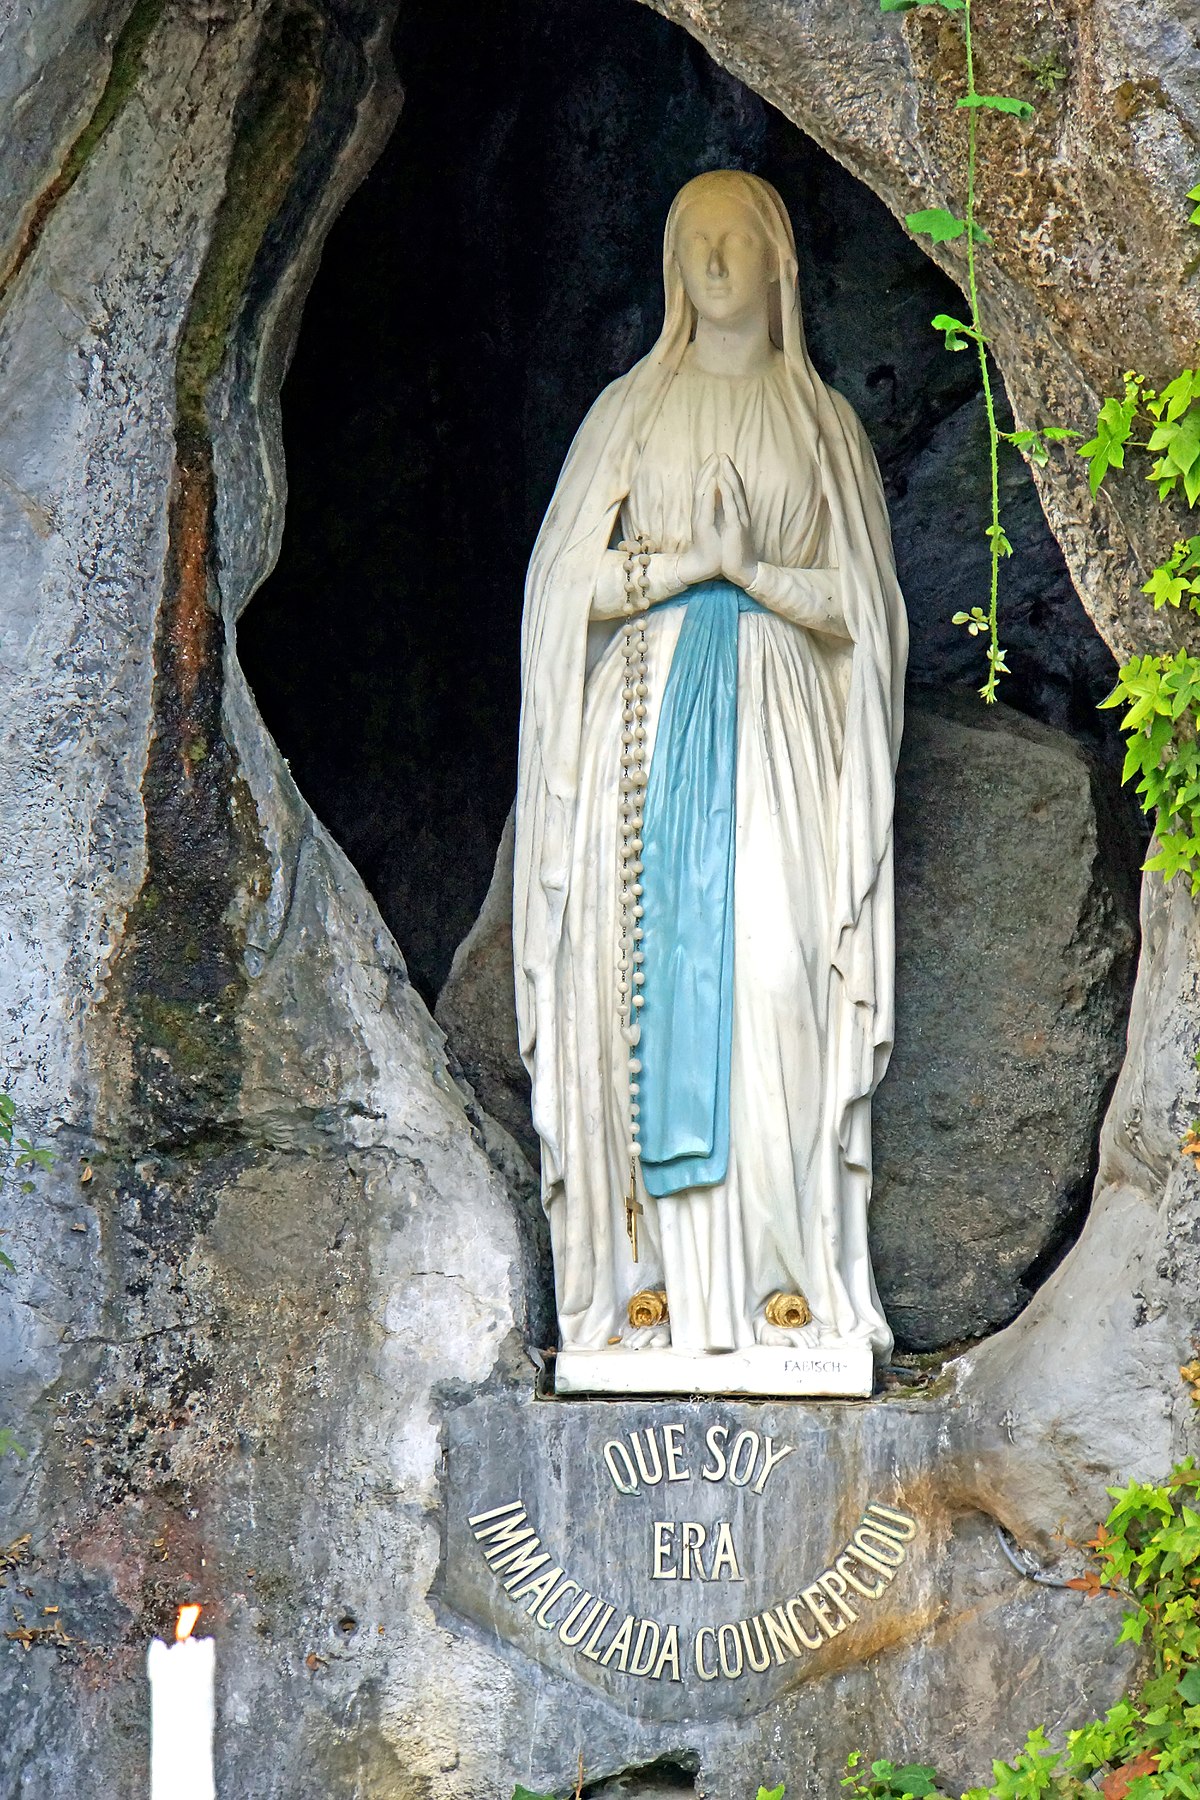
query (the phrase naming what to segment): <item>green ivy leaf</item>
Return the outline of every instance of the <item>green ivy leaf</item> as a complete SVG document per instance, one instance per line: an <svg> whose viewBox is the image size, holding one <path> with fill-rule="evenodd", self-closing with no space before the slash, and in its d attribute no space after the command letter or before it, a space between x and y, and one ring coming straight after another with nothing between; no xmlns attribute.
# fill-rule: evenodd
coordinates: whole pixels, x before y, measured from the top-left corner
<svg viewBox="0 0 1200 1800"><path fill-rule="evenodd" d="M981 607L975 606L969 611L957 611L952 617L952 623L966 626L969 634L973 637L977 636L989 629L989 621L988 616Z"/></svg>
<svg viewBox="0 0 1200 1800"><path fill-rule="evenodd" d="M891 1777L893 1792L897 1795L909 1796L909 1800L923 1800L938 1793L936 1771L931 1767L924 1765L907 1765L894 1771Z"/></svg>
<svg viewBox="0 0 1200 1800"><path fill-rule="evenodd" d="M17 1272L17 1266L13 1260L4 1252L0 1250L0 1267L14 1274Z"/></svg>
<svg viewBox="0 0 1200 1800"><path fill-rule="evenodd" d="M1107 398L1103 403L1097 416L1095 436L1079 447L1078 454L1089 460L1089 485L1092 496L1096 494L1110 467L1123 468L1125 448L1132 431L1133 420L1142 396L1143 384L1140 377L1132 375L1126 377L1125 393L1123 399Z"/></svg>
<svg viewBox="0 0 1200 1800"><path fill-rule="evenodd" d="M967 338L974 338L978 335L971 326L947 313L940 313L932 319L931 324L933 328L945 334L945 346L948 351L959 351L967 348Z"/></svg>
<svg viewBox="0 0 1200 1800"><path fill-rule="evenodd" d="M756 1800L782 1800L785 1792L785 1785L781 1783L776 1787L770 1790L762 1786L759 1787Z"/></svg>
<svg viewBox="0 0 1200 1800"><path fill-rule="evenodd" d="M1009 96L971 94L959 99L956 103L958 108L984 108L1013 115L1022 119L1027 119L1034 116L1035 109L1030 102Z"/></svg>
<svg viewBox="0 0 1200 1800"><path fill-rule="evenodd" d="M21 1460L26 1459L28 1453L17 1440L12 1430L6 1427L0 1427L0 1458L7 1454L12 1454Z"/></svg>
<svg viewBox="0 0 1200 1800"><path fill-rule="evenodd" d="M1024 429L1006 433L999 431L998 436L1023 452L1031 462L1040 467L1048 466L1049 456L1046 444L1060 442L1079 437L1079 433L1068 428L1049 426L1048 427Z"/></svg>
<svg viewBox="0 0 1200 1800"><path fill-rule="evenodd" d="M1038 464L1038 468L1044 468L1051 459L1051 454L1042 441L1042 432L1000 432L999 436L1003 438L1017 450L1023 450L1031 462Z"/></svg>
<svg viewBox="0 0 1200 1800"><path fill-rule="evenodd" d="M966 222L944 208L931 208L906 215L905 222L910 231L920 235L929 235L935 243L950 242L960 237L966 232Z"/></svg>
<svg viewBox="0 0 1200 1800"><path fill-rule="evenodd" d="M1195 203L1195 210L1191 213L1189 222L1194 225L1200 225L1200 184L1189 191L1186 197L1189 202Z"/></svg>
<svg viewBox="0 0 1200 1800"><path fill-rule="evenodd" d="M1146 394L1147 409L1156 420L1162 419L1165 413L1167 423L1179 419L1196 398L1200 398L1200 372L1185 368L1158 394Z"/></svg>
<svg viewBox="0 0 1200 1800"><path fill-rule="evenodd" d="M518 1783L513 1790L512 1800L555 1800L555 1796L538 1794Z"/></svg>

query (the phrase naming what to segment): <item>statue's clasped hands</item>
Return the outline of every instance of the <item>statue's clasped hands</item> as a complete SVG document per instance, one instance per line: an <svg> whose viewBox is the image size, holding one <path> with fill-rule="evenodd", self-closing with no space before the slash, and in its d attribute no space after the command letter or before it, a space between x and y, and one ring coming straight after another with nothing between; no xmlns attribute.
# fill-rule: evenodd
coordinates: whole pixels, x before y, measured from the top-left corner
<svg viewBox="0 0 1200 1800"><path fill-rule="evenodd" d="M745 588L753 581L759 565L751 534L749 506L741 476L729 456L723 453L710 456L697 472L692 505L692 543L678 558L678 578L685 587L722 577L738 587Z"/></svg>

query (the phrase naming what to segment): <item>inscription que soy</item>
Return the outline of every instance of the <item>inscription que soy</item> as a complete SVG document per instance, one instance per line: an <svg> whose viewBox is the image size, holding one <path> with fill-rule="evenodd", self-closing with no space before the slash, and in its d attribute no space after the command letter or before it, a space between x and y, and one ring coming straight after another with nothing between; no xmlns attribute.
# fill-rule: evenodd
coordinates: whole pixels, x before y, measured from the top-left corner
<svg viewBox="0 0 1200 1800"><path fill-rule="evenodd" d="M610 1438L600 1447L600 1460L613 1489L623 1498L654 1496L662 1516L650 1518L643 1573L664 1597L656 1616L634 1612L574 1579L543 1539L519 1497L472 1514L467 1523L483 1557L511 1604L575 1655L605 1670L653 1682L737 1682L747 1675L802 1661L856 1624L864 1607L880 1599L893 1582L920 1527L915 1518L898 1507L870 1500L850 1536L826 1565L775 1604L738 1614L735 1588L747 1579L746 1548L738 1543L733 1520L688 1518L687 1495L698 1483L740 1489L761 1497L795 1447L756 1429L715 1424L699 1429L668 1422ZM704 1584L723 1597L715 1622L686 1627L670 1618L669 1583Z"/></svg>

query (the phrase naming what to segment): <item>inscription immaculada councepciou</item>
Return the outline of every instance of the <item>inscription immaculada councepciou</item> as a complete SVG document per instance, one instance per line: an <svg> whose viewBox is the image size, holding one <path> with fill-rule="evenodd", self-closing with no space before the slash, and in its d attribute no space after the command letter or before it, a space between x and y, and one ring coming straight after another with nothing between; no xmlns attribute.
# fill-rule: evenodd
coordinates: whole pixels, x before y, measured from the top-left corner
<svg viewBox="0 0 1200 1800"><path fill-rule="evenodd" d="M717 1621L684 1628L666 1619L639 1615L576 1582L545 1546L520 1497L478 1512L467 1521L483 1555L512 1604L522 1609L540 1630L555 1634L564 1646L602 1668L653 1681L731 1681L809 1656L857 1622L863 1607L880 1599L894 1580L919 1529L916 1519L898 1507L871 1501L829 1565L791 1595L748 1616L734 1616L729 1590L747 1579L732 1520L703 1521L681 1517L685 1483L725 1484L762 1497L774 1471L795 1449L754 1430L712 1425L705 1432L700 1456L690 1453L683 1424L667 1424L606 1441L600 1455L616 1492L629 1497L662 1491L662 1510L676 1515L649 1520L645 1573L655 1583L702 1583L727 1596ZM680 1590L661 1587L664 1598Z"/></svg>

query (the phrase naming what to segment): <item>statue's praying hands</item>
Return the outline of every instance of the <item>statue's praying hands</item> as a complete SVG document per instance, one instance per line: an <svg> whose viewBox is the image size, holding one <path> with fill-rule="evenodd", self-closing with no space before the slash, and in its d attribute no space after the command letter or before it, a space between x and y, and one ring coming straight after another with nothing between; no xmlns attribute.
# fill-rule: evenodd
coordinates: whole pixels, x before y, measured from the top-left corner
<svg viewBox="0 0 1200 1800"><path fill-rule="evenodd" d="M750 510L743 481L729 455L722 453L710 455L697 472L691 514L692 544L678 557L678 575L682 588L721 577L741 588L749 587L759 566L751 532Z"/></svg>

